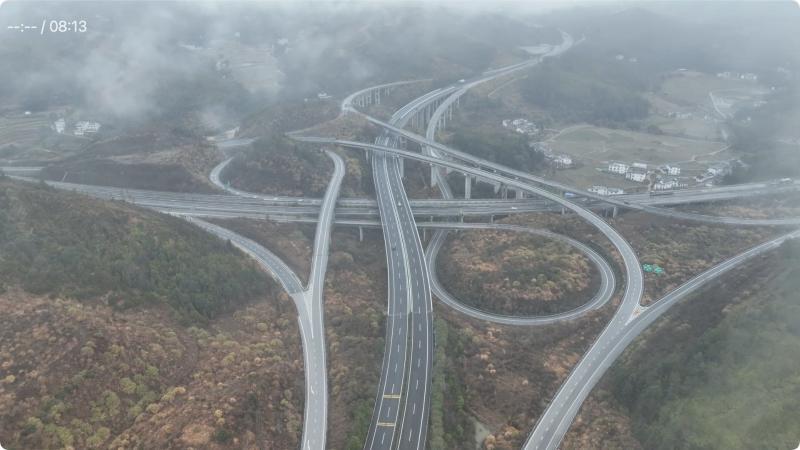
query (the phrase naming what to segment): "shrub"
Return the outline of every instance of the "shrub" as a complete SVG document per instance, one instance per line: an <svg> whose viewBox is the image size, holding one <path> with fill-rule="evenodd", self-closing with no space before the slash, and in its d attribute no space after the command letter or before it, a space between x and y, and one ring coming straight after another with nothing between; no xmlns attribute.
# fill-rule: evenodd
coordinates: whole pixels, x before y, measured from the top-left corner
<svg viewBox="0 0 800 450"><path fill-rule="evenodd" d="M120 379L120 387L125 394L132 395L136 392L137 384L127 377Z"/></svg>

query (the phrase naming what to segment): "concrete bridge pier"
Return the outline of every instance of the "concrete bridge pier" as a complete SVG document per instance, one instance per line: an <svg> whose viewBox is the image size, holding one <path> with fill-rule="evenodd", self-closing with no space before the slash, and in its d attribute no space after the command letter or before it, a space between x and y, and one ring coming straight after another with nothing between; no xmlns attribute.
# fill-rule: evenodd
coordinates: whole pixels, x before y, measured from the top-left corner
<svg viewBox="0 0 800 450"><path fill-rule="evenodd" d="M561 216L566 215L566 208L562 206L561 209Z"/></svg>
<svg viewBox="0 0 800 450"><path fill-rule="evenodd" d="M519 200L520 199L524 199L524 191L518 189L518 190L515 191L515 198Z"/></svg>
<svg viewBox="0 0 800 450"><path fill-rule="evenodd" d="M472 180L472 176L468 174L465 174L464 194L464 198L466 199L470 199L471 197Z"/></svg>
<svg viewBox="0 0 800 450"><path fill-rule="evenodd" d="M507 199L508 197L508 190L507 186L505 186L501 185L500 192L501 190L501 198L503 199Z"/></svg>
<svg viewBox="0 0 800 450"><path fill-rule="evenodd" d="M617 206L613 206L612 213L612 218L617 218L618 212L618 208Z"/></svg>
<svg viewBox="0 0 800 450"><path fill-rule="evenodd" d="M363 227L359 226L358 228L359 232L359 242L363 242Z"/></svg>

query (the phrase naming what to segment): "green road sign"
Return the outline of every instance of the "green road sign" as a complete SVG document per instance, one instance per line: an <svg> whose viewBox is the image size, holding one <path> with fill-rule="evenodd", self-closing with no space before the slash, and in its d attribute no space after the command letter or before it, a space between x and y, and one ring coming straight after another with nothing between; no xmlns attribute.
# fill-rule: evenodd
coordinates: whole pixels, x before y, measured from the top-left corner
<svg viewBox="0 0 800 450"><path fill-rule="evenodd" d="M664 269L659 266L655 264L643 264L642 267L643 271L648 273L652 273L661 274L665 273Z"/></svg>

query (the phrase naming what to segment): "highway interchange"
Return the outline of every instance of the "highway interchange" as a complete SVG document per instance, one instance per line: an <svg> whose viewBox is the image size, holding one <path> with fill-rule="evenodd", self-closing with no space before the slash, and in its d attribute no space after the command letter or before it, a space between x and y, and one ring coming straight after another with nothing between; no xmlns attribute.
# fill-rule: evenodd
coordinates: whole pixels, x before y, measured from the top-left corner
<svg viewBox="0 0 800 450"><path fill-rule="evenodd" d="M424 448L426 442L433 340L431 315L432 303L427 269L424 265L423 251L409 202L403 186L398 158L378 153L371 158L376 193L383 229L388 271L388 290L389 294L384 358L376 401L365 448L374 449L409 448ZM387 135L377 137L377 143L396 145L396 139ZM391 119L396 122L406 119L406 110L401 110Z"/></svg>
<svg viewBox="0 0 800 450"><path fill-rule="evenodd" d="M212 170L210 178L218 186L234 195L182 193L77 184L68 182L46 181L46 183L61 189L79 192L102 198L123 200L161 211L208 217L226 217L279 218L284 220L316 218L319 214L322 199L303 197L267 196L239 191L219 181L220 173L228 163L228 158ZM442 199L411 199L410 204L412 211L418 222L424 220L459 217L485 217L562 210L558 204L542 199L533 198L517 199L455 199L450 195ZM618 199L632 204L654 206L670 206L791 193L800 191L800 183L780 184L759 182L744 184L680 190L671 195L651 196L646 193L639 193L620 195ZM339 198L335 213L337 221L347 219L378 220L378 208L375 200L363 198ZM8 176L33 181L40 168L0 167ZM599 212L611 206L603 201L578 196L573 200ZM776 225L795 222L792 218L782 219L769 219L761 225ZM724 222L726 218L714 217L712 221Z"/></svg>
<svg viewBox="0 0 800 450"><path fill-rule="evenodd" d="M333 212L345 172L345 164L341 156L334 152L325 150L326 155L334 162L334 172L323 199L316 228L311 268L308 285L304 287L295 273L279 258L257 243L219 226L191 217L186 219L209 232L229 241L252 257L278 280L293 300L298 311L298 320L303 347L306 386L302 448L307 450L324 448L326 442L328 401L326 351L324 321L323 290L334 216Z"/></svg>
<svg viewBox="0 0 800 450"><path fill-rule="evenodd" d="M304 355L306 390L302 449L325 449L327 426L327 384L323 292L332 225L382 226L388 273L388 297L385 351L372 421L365 445L369 449L418 449L426 448L433 352L432 293L446 304L475 319L529 327L573 319L586 312L604 306L613 295L617 281L608 262L588 246L573 239L547 231L502 224L453 222L453 217L506 215L525 212L569 210L604 233L622 258L625 289L614 316L560 388L524 444L525 449L557 449L585 398L606 370L637 335L675 303L748 260L772 250L786 240L800 237L800 230L780 236L744 252L696 276L647 308L641 305L644 277L636 253L624 237L592 209L619 208L642 211L673 219L737 225L800 225L800 218L754 219L709 216L666 209L663 205L707 201L793 191L800 185L775 185L763 183L712 189L693 190L662 197L634 194L614 198L604 197L499 165L453 149L434 141L436 128L461 95L479 83L536 65L542 58L485 72L481 76L429 92L400 109L387 123L358 111L355 106L378 90L415 82L405 81L364 89L348 96L342 104L343 112L361 114L384 130L374 144L292 133L293 138L326 146L359 149L369 153L375 182L376 199L339 199L339 188L345 173L343 159L333 151L325 149L335 168L323 200L258 195L232 189L220 179L230 157L211 172L211 181L231 195L200 195L89 186L50 182L54 186L103 198L115 198L183 217L215 235L230 241L261 264L284 288L297 306ZM601 287L594 297L576 310L545 317L514 317L498 315L468 307L445 291L435 275L436 256L446 237L446 229L495 229L531 233L562 241L584 253L596 265L601 275ZM281 259L255 242L223 228L203 221L202 217L246 217L317 222L311 273L307 287ZM409 201L403 186L402 165L405 159L417 160L436 168L449 168L483 181L499 184L535 197L513 200L455 200L439 169L431 172L444 198ZM424 137L404 128L411 120L428 124ZM419 233L419 228L436 230L425 252ZM2 169L13 176L32 176L38 168ZM568 50L573 41L567 34L563 44L551 50L551 57ZM400 148L401 141L419 143L422 154ZM430 217L426 223L416 219ZM565 198L567 191L576 197Z"/></svg>

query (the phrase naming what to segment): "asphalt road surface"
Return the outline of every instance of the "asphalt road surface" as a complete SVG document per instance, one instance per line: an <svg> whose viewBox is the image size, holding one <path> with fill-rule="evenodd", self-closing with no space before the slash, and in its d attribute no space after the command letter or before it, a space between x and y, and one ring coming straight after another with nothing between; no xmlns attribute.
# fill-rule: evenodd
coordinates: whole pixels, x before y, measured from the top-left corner
<svg viewBox="0 0 800 450"><path fill-rule="evenodd" d="M80 192L100 198L122 200L161 211L204 217L294 218L305 219L318 216L322 199L310 198L258 195L231 189L236 195L182 193L75 184L66 182L45 181L50 185L59 189ZM451 196L444 199L415 199L410 201L413 214L420 219L502 215L536 212L557 211L562 208L557 204L546 200L533 198L504 200L498 199L456 199ZM771 183L749 183L747 184L683 190L671 195L651 197L647 194L626 194L617 198L628 202L646 205L671 205L708 202L738 198L796 192L800 189L800 183L779 185ZM378 217L377 203L370 199L347 198L337 201L336 220L351 218L374 219ZM578 197L572 200L592 209L603 208L603 202ZM797 222L794 218L761 219L760 225L784 225L788 222ZM8 175L14 178L34 182L39 180L25 176ZM729 219L720 216L720 221Z"/></svg>
<svg viewBox="0 0 800 450"><path fill-rule="evenodd" d="M421 243L409 201L402 183L400 160L377 152L372 157L372 167L378 205L382 224L387 262L389 286L385 348L379 387L365 447L369 449L420 449L425 447L428 426L433 347L432 304L429 279ZM391 121L402 126L416 109L437 98L436 91L419 97L394 114ZM376 140L383 145L397 145L397 138L383 135Z"/></svg>

